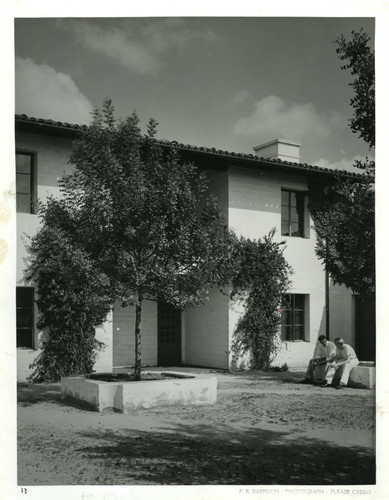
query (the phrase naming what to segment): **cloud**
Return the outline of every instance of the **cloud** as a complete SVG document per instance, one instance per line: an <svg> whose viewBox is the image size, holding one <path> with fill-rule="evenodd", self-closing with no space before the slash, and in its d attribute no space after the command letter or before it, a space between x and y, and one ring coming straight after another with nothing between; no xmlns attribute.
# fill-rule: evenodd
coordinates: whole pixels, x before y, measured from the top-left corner
<svg viewBox="0 0 389 500"><path fill-rule="evenodd" d="M88 49L104 55L136 73L141 75L158 73L163 67L165 63L163 53L175 47L181 47L196 42L212 42L218 39L217 35L211 30L189 29L184 21L179 19L163 19L156 21L152 21L141 28L134 23L128 23L125 28L104 28L94 22L75 20L61 20L56 24L59 28L70 31L78 42Z"/></svg>
<svg viewBox="0 0 389 500"><path fill-rule="evenodd" d="M143 44L129 38L129 33L117 28L106 30L97 25L82 21L76 21L67 24L72 31L78 41L85 47L96 52L103 54L119 63L121 65L131 69L140 74L144 74L157 72L161 67L161 63L150 48Z"/></svg>
<svg viewBox="0 0 389 500"><path fill-rule="evenodd" d="M143 34L155 51L160 51L167 50L173 47L181 47L192 44L194 42L200 42L211 43L220 39L218 35L214 31L207 29L194 29L188 28L184 20L180 19L171 18L149 23L143 30Z"/></svg>
<svg viewBox="0 0 389 500"><path fill-rule="evenodd" d="M336 113L324 114L317 111L312 103L300 104L294 103L288 104L278 96L268 96L255 103L254 110L249 116L238 119L234 126L234 134L241 136L256 136L262 140L267 140L279 137L290 139L299 140L308 135L328 136L341 121L340 115Z"/></svg>
<svg viewBox="0 0 389 500"><path fill-rule="evenodd" d="M45 64L38 64L30 58L25 59L17 57L15 68L15 95L16 113L42 118L51 119L74 123L89 123L91 116L92 106L89 100L80 91L71 77L64 73L58 72L53 68Z"/></svg>

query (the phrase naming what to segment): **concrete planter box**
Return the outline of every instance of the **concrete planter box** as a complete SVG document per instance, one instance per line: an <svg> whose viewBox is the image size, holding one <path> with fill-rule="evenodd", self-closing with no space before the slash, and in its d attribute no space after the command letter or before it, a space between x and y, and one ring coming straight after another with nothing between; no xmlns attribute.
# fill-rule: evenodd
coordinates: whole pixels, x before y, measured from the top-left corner
<svg viewBox="0 0 389 500"><path fill-rule="evenodd" d="M140 408L148 408L156 406L165 406L178 404L185 405L195 405L214 404L217 399L217 376L206 374L197 374L177 372L153 372L148 373L168 376L173 378L162 380L148 380L132 382L115 381L111 382L89 379L85 376L65 377L61 378L61 392L62 398L81 402L90 408L100 412L109 409L127 413Z"/></svg>

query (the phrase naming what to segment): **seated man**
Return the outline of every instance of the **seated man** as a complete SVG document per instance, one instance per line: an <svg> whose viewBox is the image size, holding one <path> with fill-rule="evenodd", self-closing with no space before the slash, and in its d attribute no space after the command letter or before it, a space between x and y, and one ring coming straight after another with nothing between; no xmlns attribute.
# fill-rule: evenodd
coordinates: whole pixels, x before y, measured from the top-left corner
<svg viewBox="0 0 389 500"><path fill-rule="evenodd" d="M313 383L314 379L314 371L317 366L326 365L330 362L335 358L336 350L335 344L327 339L323 334L318 337L318 342L315 348L313 358L309 362L304 380L300 382L304 384Z"/></svg>
<svg viewBox="0 0 389 500"><path fill-rule="evenodd" d="M321 386L326 387L331 386L336 373L340 380L335 386L336 389L340 389L343 387L347 386L350 373L353 367L358 366L359 362L354 349L349 345L344 343L342 338L339 337L335 339L336 351L335 359L329 364L326 370L325 383Z"/></svg>

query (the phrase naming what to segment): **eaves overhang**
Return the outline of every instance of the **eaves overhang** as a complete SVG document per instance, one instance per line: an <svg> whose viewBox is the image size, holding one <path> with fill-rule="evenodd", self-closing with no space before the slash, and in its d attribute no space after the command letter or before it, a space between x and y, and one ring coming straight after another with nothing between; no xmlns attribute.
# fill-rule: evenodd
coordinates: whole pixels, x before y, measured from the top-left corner
<svg viewBox="0 0 389 500"><path fill-rule="evenodd" d="M158 140L158 143L165 148L170 148L175 147L180 153L184 160L189 161L197 162L205 165L210 164L216 167L225 167L229 165L260 169L267 171L269 170L318 178L327 179L339 177L346 179L353 179L356 181L366 180L366 175L352 172L345 170L336 170L303 163L290 162L276 159L269 159L256 156L252 154L238 153L221 150L214 148L202 147L165 140ZM19 114L15 116L15 129L18 131L27 131L35 133L41 133L49 135L55 135L72 138L77 138L83 131L87 130L88 126L31 117L24 114ZM373 178L369 180L373 183Z"/></svg>

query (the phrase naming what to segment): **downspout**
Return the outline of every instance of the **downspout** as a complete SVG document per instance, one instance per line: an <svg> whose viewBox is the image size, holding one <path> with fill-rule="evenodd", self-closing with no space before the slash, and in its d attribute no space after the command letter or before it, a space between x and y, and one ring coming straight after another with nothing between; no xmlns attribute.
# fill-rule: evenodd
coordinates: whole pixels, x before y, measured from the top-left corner
<svg viewBox="0 0 389 500"><path fill-rule="evenodd" d="M329 275L327 262L328 248L328 241L326 238L326 253L325 274L325 306L326 328L326 337L329 341L330 326L329 321L330 323L329 299Z"/></svg>

